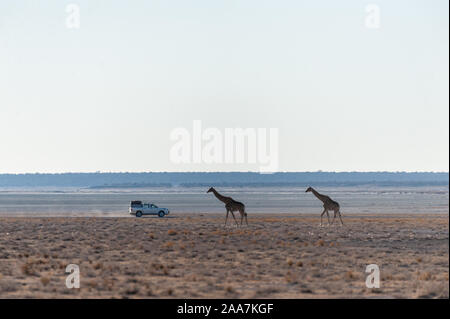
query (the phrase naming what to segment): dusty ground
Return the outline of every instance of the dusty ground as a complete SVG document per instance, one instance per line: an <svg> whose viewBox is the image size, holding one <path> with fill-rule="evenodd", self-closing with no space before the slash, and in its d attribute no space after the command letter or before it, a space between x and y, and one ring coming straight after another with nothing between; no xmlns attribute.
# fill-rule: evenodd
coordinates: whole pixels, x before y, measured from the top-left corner
<svg viewBox="0 0 450 319"><path fill-rule="evenodd" d="M449 298L449 215L419 216L415 215L375 216L344 216L345 226L319 227L318 216L253 214L249 218L250 226L239 229L233 227L223 228L224 215L193 214L164 218L0 218L0 298L171 298L387 298ZM365 267L369 264L378 264L381 272L381 289L368 289L365 285ZM67 289L65 269L68 264L79 264L82 284L80 289Z"/></svg>

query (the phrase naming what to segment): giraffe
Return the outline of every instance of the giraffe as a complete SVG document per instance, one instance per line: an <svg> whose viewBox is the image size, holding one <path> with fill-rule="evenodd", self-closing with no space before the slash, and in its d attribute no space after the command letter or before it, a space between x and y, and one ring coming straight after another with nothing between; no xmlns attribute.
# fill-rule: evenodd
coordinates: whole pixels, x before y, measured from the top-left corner
<svg viewBox="0 0 450 319"><path fill-rule="evenodd" d="M245 211L245 205L242 203L234 200L230 197L227 197L220 194L212 187L206 192L208 193L213 192L216 198L224 203L225 203L225 207L227 212L226 217L224 228L226 225L229 213L230 211L235 221L237 226L239 226L234 214L234 211L239 211L239 212L241 216L241 225L242 225L244 217L247 225L248 226L247 214Z"/></svg>
<svg viewBox="0 0 450 319"><path fill-rule="evenodd" d="M308 192L312 192L319 200L323 202L324 211L322 212L321 217L320 226L322 226L322 218L325 213L327 214L328 222L329 225L330 223L330 219L329 215L328 210L330 210L334 211L334 216L332 221L331 224L333 224L336 217L336 215L338 215L341 222L341 225L343 225L343 222L341 217L340 208L339 204L331 199L330 197L319 193L314 189L311 187L307 187L309 188L305 191Z"/></svg>

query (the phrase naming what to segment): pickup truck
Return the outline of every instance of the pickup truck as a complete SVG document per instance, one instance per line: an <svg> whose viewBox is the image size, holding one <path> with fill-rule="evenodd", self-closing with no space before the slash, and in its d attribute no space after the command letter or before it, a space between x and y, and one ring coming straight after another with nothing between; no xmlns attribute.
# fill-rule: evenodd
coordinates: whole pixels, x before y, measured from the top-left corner
<svg viewBox="0 0 450 319"><path fill-rule="evenodd" d="M144 215L157 215L160 217L164 217L164 216L169 214L169 210L166 208L161 208L157 206L152 203L144 203L141 201L131 201L129 209L129 213L137 217L141 217Z"/></svg>

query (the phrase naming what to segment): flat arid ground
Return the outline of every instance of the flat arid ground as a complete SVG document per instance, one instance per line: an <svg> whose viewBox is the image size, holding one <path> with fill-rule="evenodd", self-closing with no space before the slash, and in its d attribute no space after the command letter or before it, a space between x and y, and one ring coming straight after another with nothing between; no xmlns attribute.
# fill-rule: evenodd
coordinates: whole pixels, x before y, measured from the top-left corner
<svg viewBox="0 0 450 319"><path fill-rule="evenodd" d="M249 214L249 225L239 229L234 226L223 228L224 214L184 214L161 218L155 217L133 218L22 218L6 217L0 218L0 298L449 298L449 215L344 215L344 226L319 227L319 215L281 214ZM70 264L78 264L80 271L80 289L66 288L66 267ZM370 264L377 264L380 270L381 288L366 288L366 267Z"/></svg>

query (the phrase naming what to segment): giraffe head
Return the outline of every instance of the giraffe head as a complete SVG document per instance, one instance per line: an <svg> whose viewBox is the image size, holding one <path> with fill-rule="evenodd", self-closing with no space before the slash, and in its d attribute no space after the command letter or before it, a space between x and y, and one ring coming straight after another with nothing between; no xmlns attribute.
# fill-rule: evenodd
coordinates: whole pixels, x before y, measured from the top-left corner
<svg viewBox="0 0 450 319"><path fill-rule="evenodd" d="M304 192L312 192L312 187L308 187L306 191Z"/></svg>
<svg viewBox="0 0 450 319"><path fill-rule="evenodd" d="M214 188L212 187L206 192L208 193L213 192Z"/></svg>

